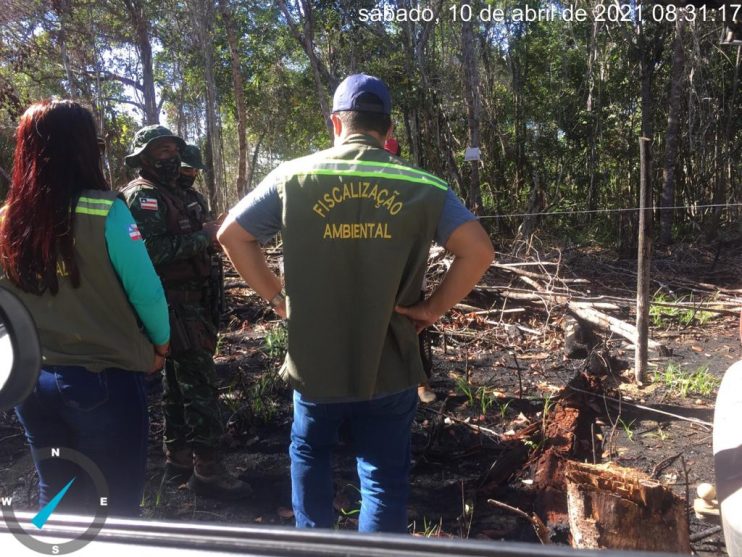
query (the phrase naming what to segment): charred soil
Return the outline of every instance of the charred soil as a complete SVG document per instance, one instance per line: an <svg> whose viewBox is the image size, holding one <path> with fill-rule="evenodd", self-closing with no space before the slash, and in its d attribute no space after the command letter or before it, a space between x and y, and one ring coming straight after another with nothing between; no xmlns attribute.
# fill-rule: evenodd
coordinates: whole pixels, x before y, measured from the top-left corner
<svg viewBox="0 0 742 557"><path fill-rule="evenodd" d="M506 506L539 516L552 543L571 543L569 527L548 512L552 506L542 477L544 454L561 450L556 439L567 430L572 436L565 458L587 463L610 462L645 473L684 499L692 499L688 514L691 537L715 525L696 518L691 509L697 483L713 481L712 433L713 407L718 384L725 370L742 356L737 330L741 272L738 252L719 259L711 250L684 248L657 255L653 263L653 300L661 305L653 305L650 337L664 347L651 353L651 374L640 389L633 380L633 349L625 338L605 330L593 330L595 337L583 353L565 350L565 330L574 317L568 302L588 298L585 303L629 324L634 323L635 261L621 261L607 251L582 249L541 253L515 249L488 272L477 289L430 332L434 364L430 385L438 400L419 407L413 430L413 466L411 476L410 531L418 535L540 542L533 521ZM291 419L291 392L276 375L286 346L286 331L279 319L230 269L227 273L228 304L216 358L220 387L220 405L226 430L222 443L227 467L251 483L256 495L244 502L228 503L194 496L185 486L163 484L161 391L158 377L149 379L151 408L150 450L143 516L154 519L181 519L240 524L292 524L288 448ZM37 481L23 433L12 412L0 416L0 483L31 510L35 506ZM351 439L342 435L336 461L337 528L355 528L360 501ZM725 555L720 532L692 542L696 554ZM433 287L448 266L444 253L433 253L428 284ZM589 420L580 426L563 408L578 408ZM281 249L275 249L270 259L278 267Z"/></svg>

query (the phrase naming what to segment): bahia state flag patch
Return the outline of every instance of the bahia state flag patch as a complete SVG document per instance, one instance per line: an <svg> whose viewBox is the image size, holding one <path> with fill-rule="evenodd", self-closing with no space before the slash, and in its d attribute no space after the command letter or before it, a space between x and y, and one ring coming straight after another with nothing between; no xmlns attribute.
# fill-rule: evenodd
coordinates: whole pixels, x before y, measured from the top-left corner
<svg viewBox="0 0 742 557"><path fill-rule="evenodd" d="M144 198L140 198L140 208L144 210L154 211L158 211L158 200L154 198L146 198L142 197Z"/></svg>
<svg viewBox="0 0 742 557"><path fill-rule="evenodd" d="M138 240L142 240L142 237L137 225L135 224L130 224L128 228L128 232L131 239L136 241Z"/></svg>

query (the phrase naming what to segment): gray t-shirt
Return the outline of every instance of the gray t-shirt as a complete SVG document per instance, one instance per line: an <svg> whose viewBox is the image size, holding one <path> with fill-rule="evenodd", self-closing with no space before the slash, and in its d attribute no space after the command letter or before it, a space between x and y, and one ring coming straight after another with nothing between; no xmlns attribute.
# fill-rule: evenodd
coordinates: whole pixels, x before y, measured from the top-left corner
<svg viewBox="0 0 742 557"><path fill-rule="evenodd" d="M277 174L272 171L258 186L231 209L230 213L241 226L263 244L271 240L281 229L282 205L277 188ZM463 204L449 187L436 229L435 242L444 247L452 232L461 225L476 218Z"/></svg>

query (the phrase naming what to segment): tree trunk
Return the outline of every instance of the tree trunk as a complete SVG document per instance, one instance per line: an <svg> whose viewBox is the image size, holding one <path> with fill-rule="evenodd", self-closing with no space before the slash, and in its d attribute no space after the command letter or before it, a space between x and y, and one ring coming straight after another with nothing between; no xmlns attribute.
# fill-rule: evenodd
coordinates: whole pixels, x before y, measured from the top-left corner
<svg viewBox="0 0 742 557"><path fill-rule="evenodd" d="M210 208L213 214L218 214L224 207L224 188L221 141L221 132L218 113L218 100L214 73L213 46L211 31L214 21L214 4L209 0L190 0L190 13L198 44L203 55L203 67L205 84L207 137L211 159L208 171L214 179L206 181L209 186Z"/></svg>
<svg viewBox="0 0 742 557"><path fill-rule="evenodd" d="M238 133L238 172L236 184L237 193L240 198L247 194L247 174L252 174L248 166L248 155L249 147L247 139L247 113L244 96L244 80L240 64L240 56L238 40L228 4L228 0L219 0L219 7L227 38L230 53L232 80L237 117Z"/></svg>
<svg viewBox="0 0 742 557"><path fill-rule="evenodd" d="M597 59L597 42L599 31L600 22L595 20L592 25L590 42L588 56L588 66L587 70L588 86L588 94L586 106L586 110L588 114L589 125L588 132L588 155L587 160L588 182L588 187L587 204L588 210L596 210L598 203L598 185L596 179L596 169L599 153L597 147L597 142L598 128L600 120L599 116L596 112L595 77L595 66Z"/></svg>
<svg viewBox="0 0 742 557"><path fill-rule="evenodd" d="M467 105L467 115L469 134L469 146L473 148L479 148L480 140L480 116L481 108L479 92L479 76L471 21L464 21L462 25L462 53L464 64L466 101ZM475 214L481 214L482 204L479 170L480 160L472 160L470 180L466 201L469 209Z"/></svg>
<svg viewBox="0 0 742 557"><path fill-rule="evenodd" d="M673 207L675 198L676 174L676 163L679 140L679 133L683 87L683 80L685 60L684 51L684 33L685 21L683 17L678 17L676 24L676 31L673 50L671 77L671 88L669 104L667 130L665 142L665 162L663 172L663 180L660 203L661 207ZM660 241L665 244L671 244L672 238L673 210L669 209L660 212Z"/></svg>
<svg viewBox="0 0 742 557"><path fill-rule="evenodd" d="M215 196L216 189L214 177L214 173L210 169L214 168L214 159L212 149L213 143L208 123L205 130L204 159L204 163L208 170L204 174L204 180L209 194L209 198L212 212L213 212L213 202L212 200Z"/></svg>
<svg viewBox="0 0 742 557"><path fill-rule="evenodd" d="M76 81L73 76L67 44L67 35L68 18L70 11L70 0L55 0L52 4L57 15L60 27L57 36L57 41L59 46L62 63L65 73L67 83L68 93L72 99L79 96L79 89Z"/></svg>
<svg viewBox="0 0 742 557"><path fill-rule="evenodd" d="M265 132L262 132L259 137L256 143L253 151L252 160L250 166L248 170L247 183L247 188L249 192L253 187L253 183L255 170L257 166L257 162L261 146L265 136Z"/></svg>
<svg viewBox="0 0 742 557"><path fill-rule="evenodd" d="M144 125L159 124L159 114L154 83L154 75L152 49L149 33L149 22L144 10L144 6L141 0L123 0L128 13L130 21L135 32L135 45L139 54L142 71L142 86L144 121Z"/></svg>
<svg viewBox="0 0 742 557"><path fill-rule="evenodd" d="M528 203L525 211L528 215L524 217L521 227L519 227L519 232L525 240L528 240L537 228L540 217L536 214L542 212L545 207L545 193L539 177L538 169L532 168L531 172L532 176L532 186L529 195Z"/></svg>
<svg viewBox="0 0 742 557"><path fill-rule="evenodd" d="M403 120L405 132L410 151L404 158L413 161L419 165L417 162L418 159L416 145L414 142L413 137L411 126L410 113L410 108L405 107L403 111Z"/></svg>
<svg viewBox="0 0 742 557"><path fill-rule="evenodd" d="M734 152L735 145L731 140L736 131L735 124L739 126L739 112L736 108L737 104L737 96L739 85L739 77L742 58L742 46L737 46L734 76L733 75L732 91L729 99L727 103L728 108L727 110L728 114L724 132L725 176L721 183L725 183L725 188L714 197L720 200L713 203L725 203L726 191L734 192L734 167L739 161ZM719 207L714 209L717 222L720 217L723 208Z"/></svg>
<svg viewBox="0 0 742 557"><path fill-rule="evenodd" d="M510 62L512 74L513 103L514 113L514 124L515 160L516 165L515 172L515 196L517 196L525 185L526 164L525 155L525 144L526 140L523 103L522 73L521 64L517 58L518 54L514 52L510 54Z"/></svg>
<svg viewBox="0 0 742 557"><path fill-rule="evenodd" d="M276 0L286 19L290 31L302 47L307 55L314 78L319 104L328 130L332 138L332 125L330 119L331 108L328 102L327 91L334 92L338 81L333 77L317 54L314 45L314 24L311 4L306 0L299 0L298 9L303 16L302 20L303 34L299 31L298 26L290 12L285 0Z"/></svg>
<svg viewBox="0 0 742 557"><path fill-rule="evenodd" d="M177 103L177 111L178 115L177 128L177 134L185 140L186 138L187 123L184 108L185 98L184 100L185 88L182 82L178 88ZM181 74L180 64L178 63L176 71Z"/></svg>

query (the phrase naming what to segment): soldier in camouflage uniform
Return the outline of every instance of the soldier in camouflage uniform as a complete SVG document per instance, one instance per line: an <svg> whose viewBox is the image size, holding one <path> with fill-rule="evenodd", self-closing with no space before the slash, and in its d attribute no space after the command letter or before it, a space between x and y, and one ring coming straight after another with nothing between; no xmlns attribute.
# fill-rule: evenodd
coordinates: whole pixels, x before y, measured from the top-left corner
<svg viewBox="0 0 742 557"><path fill-rule="evenodd" d="M139 169L139 176L124 188L123 193L145 241L149 254L162 281L168 301L171 325L171 354L164 371L163 411L165 419L164 448L167 459L166 478L173 481L188 481L189 486L196 494L227 499L242 498L252 493L249 484L227 473L218 456L218 443L223 430L217 403L216 379L213 358L216 347L219 316L209 298L215 293L210 281L212 275L212 259L218 223L208 220L208 208L203 197L191 187L201 165L200 152L162 126L147 126L136 133L131 153L126 158L126 165Z"/></svg>

